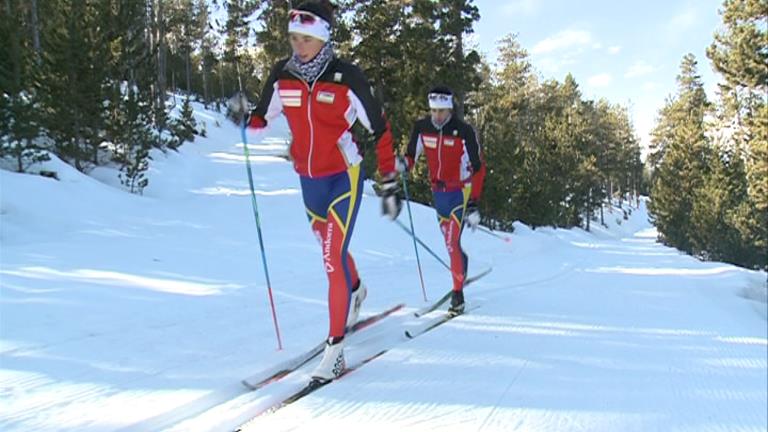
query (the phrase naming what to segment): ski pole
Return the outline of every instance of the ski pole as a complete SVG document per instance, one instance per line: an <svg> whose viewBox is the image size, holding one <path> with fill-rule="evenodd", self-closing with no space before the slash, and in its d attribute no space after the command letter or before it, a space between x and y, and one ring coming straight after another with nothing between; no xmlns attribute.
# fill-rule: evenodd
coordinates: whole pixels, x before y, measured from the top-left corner
<svg viewBox="0 0 768 432"><path fill-rule="evenodd" d="M481 225L478 225L478 229L482 232L486 233L501 240L502 240L507 243L511 243L512 239L509 237L498 234L490 229L485 227Z"/></svg>
<svg viewBox="0 0 768 432"><path fill-rule="evenodd" d="M464 279L467 277L457 273L453 271L449 265L445 263L442 258L438 255L425 243L408 229L408 227L398 220L394 220L396 221L398 226L404 230L407 234L415 239L425 249L450 272L453 276L459 278Z"/></svg>
<svg viewBox="0 0 768 432"><path fill-rule="evenodd" d="M268 295L271 308L272 316L278 343L278 350L282 350L282 344L280 332L273 298L273 294L269 275L259 216L258 208L254 186L247 142L245 120L243 117L241 128L241 134L246 162L247 171L252 201L253 212L256 224L259 243L268 291Z"/></svg>
<svg viewBox="0 0 768 432"><path fill-rule="evenodd" d="M424 242L418 237L413 234L403 223L398 220L394 220L400 228L413 238L424 248L439 262L448 270L449 270L454 277L465 279L465 276L457 273L452 270L448 264L442 259Z"/></svg>
<svg viewBox="0 0 768 432"><path fill-rule="evenodd" d="M406 203L410 224L416 258L418 271L424 300L425 302L428 301L423 277L418 248L414 229L414 225L411 211L409 195L407 185L407 172L403 172L401 176ZM395 220L399 225L399 221Z"/></svg>
<svg viewBox="0 0 768 432"><path fill-rule="evenodd" d="M425 243L421 239L416 236L401 222L399 220L395 220L399 227L403 229L409 236L411 236L438 261L447 269L450 270L450 266L438 255Z"/></svg>
<svg viewBox="0 0 768 432"><path fill-rule="evenodd" d="M246 116L244 112L241 119L241 137L243 145L250 190L251 194L253 211L256 224L259 243L264 270L272 316L278 344L278 350L282 350L282 343L273 295L264 246L256 197L252 174L246 132ZM244 93L239 64L236 55L235 61L240 97L244 97Z"/></svg>

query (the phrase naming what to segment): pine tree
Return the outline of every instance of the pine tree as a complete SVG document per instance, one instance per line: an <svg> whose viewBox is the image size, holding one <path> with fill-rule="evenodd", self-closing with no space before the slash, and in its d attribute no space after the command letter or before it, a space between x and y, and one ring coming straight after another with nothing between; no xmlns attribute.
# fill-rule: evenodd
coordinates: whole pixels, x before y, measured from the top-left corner
<svg viewBox="0 0 768 432"><path fill-rule="evenodd" d="M453 89L456 101L455 114L460 118L464 118L466 93L475 90L479 84L479 77L477 70L480 60L479 54L474 49L466 49L465 36L473 33L473 26L480 18L479 9L474 5L472 0L442 0L437 2L436 18L439 24L437 34L440 43L446 55L439 67L438 72L439 80Z"/></svg>
<svg viewBox="0 0 768 432"><path fill-rule="evenodd" d="M285 0L272 1L262 0L258 16L261 23L261 29L256 31L256 40L259 51L257 59L259 74L265 77L269 73L270 69L277 61L286 57L290 54L291 50L287 35L287 27L289 16L293 1Z"/></svg>
<svg viewBox="0 0 768 432"><path fill-rule="evenodd" d="M8 42L0 45L0 86L3 90L0 96L0 158L12 158L16 171L23 172L32 164L49 159L48 155L40 145L37 139L41 132L37 112L39 105L36 92L32 91L31 84L33 77L32 68L36 57L32 47L36 46L34 41L21 37L28 34L29 25L33 27L37 24L27 22L23 17L26 13L23 5L16 1L7 0L0 8L5 19L0 20L0 39ZM37 6L32 4L33 9Z"/></svg>
<svg viewBox="0 0 768 432"><path fill-rule="evenodd" d="M143 177L148 166L150 148L161 146L161 141L156 131L156 126L152 121L154 113L152 87L156 80L155 57L152 52L148 35L151 31L150 18L146 5L139 2L101 2L100 17L110 31L107 36L108 54L103 60L107 67L107 80L104 109L107 116L104 134L107 141L111 143L112 161L118 164L120 181L133 193L141 193L149 180Z"/></svg>
<svg viewBox="0 0 768 432"><path fill-rule="evenodd" d="M134 87L126 87L124 96L119 102L118 116L113 120L116 132L115 136L113 160L119 164L119 178L122 184L128 188L132 193L141 193L148 183L145 173L149 166L149 150L154 146L158 139L153 129L149 116L151 112L150 100L142 100L139 95L138 89Z"/></svg>
<svg viewBox="0 0 768 432"><path fill-rule="evenodd" d="M211 75L214 67L217 60L214 53L215 42L215 38L212 31L210 8L206 0L197 0L196 6L198 11L196 24L200 32L199 46L200 54L200 64L202 84L203 100L206 107L207 108L213 97L211 85L212 85Z"/></svg>
<svg viewBox="0 0 768 432"><path fill-rule="evenodd" d="M731 129L746 164L747 197L738 205L738 216L735 222L744 243L756 252L753 261L757 267L768 268L768 103L766 96L768 88L768 31L765 24L768 19L768 6L764 0L725 0L722 12L724 31L715 33L715 40L706 52L714 67L726 80L721 86L723 102L733 120L728 122L726 127Z"/></svg>
<svg viewBox="0 0 768 432"><path fill-rule="evenodd" d="M696 192L691 213L692 235L692 253L706 259L730 262L742 265L755 265L754 259L756 255L748 243L743 242L736 225L740 205L746 198L746 179L742 159L734 150L722 149L710 159L708 173L703 184Z"/></svg>
<svg viewBox="0 0 768 432"><path fill-rule="evenodd" d="M40 114L49 135L54 141L56 153L63 159L71 162L79 171L85 171L91 166L99 164L99 151L102 140L100 134L104 128L103 105L105 99L106 70L103 60L107 55L106 30L101 24L96 1L71 2L63 0L51 0L48 6L59 12L46 17L47 24L41 33L43 56L36 91L40 94L44 108Z"/></svg>
<svg viewBox="0 0 768 432"><path fill-rule="evenodd" d="M658 158L658 165L655 170L651 197L650 210L662 240L666 243L688 252L693 250L693 235L691 231L691 215L697 190L702 186L707 174L709 147L705 138L703 119L709 105L697 69L697 63L693 54L686 54L681 63L681 71L677 78L678 90L674 98L668 100L660 115L660 124L652 131L652 141L658 151L663 151L663 156Z"/></svg>
<svg viewBox="0 0 768 432"><path fill-rule="evenodd" d="M229 66L228 74L232 77L231 84L232 88L228 89L230 95L237 91L258 87L255 75L255 66L253 60L248 54L247 50L250 33L250 21L260 3L256 0L225 0L224 5L227 12L227 20L225 24L225 36L223 61Z"/></svg>
<svg viewBox="0 0 768 432"><path fill-rule="evenodd" d="M151 29L150 33L151 35L150 40L151 50L156 56L155 62L156 66L156 79L154 85L154 93L155 98L153 118L159 135L162 135L166 127L167 115L166 101L167 97L166 93L167 89L166 77L167 69L167 47L166 32L167 22L165 0L149 0Z"/></svg>
<svg viewBox="0 0 768 432"><path fill-rule="evenodd" d="M538 129L535 125L538 83L527 53L513 35L502 38L499 44L499 67L495 74L487 67L484 81L474 98L474 102L478 107L471 116L483 141L488 173L480 209L497 228L509 229L513 220L520 220L533 226L542 225L538 212L543 207L539 201L541 184L536 155L537 146L533 143L534 134Z"/></svg>
<svg viewBox="0 0 768 432"><path fill-rule="evenodd" d="M169 146L173 149L176 149L182 145L187 141L193 142L197 133L197 124L195 118L194 120L193 112L189 97L186 97L181 107L179 119L173 119L171 128L174 135L174 138Z"/></svg>

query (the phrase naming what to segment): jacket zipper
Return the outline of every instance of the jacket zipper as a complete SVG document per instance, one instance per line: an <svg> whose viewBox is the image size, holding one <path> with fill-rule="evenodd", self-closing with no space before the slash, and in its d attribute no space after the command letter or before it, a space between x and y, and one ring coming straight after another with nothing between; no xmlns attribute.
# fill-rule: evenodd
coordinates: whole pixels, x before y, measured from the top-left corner
<svg viewBox="0 0 768 432"><path fill-rule="evenodd" d="M311 113L312 96L313 88L320 76L322 76L332 60L330 60L323 68L311 86L309 83L300 76L292 71L289 71L301 81L304 83L308 90L307 111L307 116L310 132L310 147L307 162L307 166L308 176L312 178L311 164L314 146L314 131Z"/></svg>
<svg viewBox="0 0 768 432"><path fill-rule="evenodd" d="M442 126L439 130L438 147L438 169L437 178L439 181L442 177L441 175L442 161L442 157L443 135L443 130Z"/></svg>

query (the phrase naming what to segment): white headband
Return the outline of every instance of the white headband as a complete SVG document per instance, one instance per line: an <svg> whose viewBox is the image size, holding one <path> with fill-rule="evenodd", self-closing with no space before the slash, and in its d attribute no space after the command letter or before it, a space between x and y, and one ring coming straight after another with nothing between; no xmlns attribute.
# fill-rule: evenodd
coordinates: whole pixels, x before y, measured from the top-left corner
<svg viewBox="0 0 768 432"><path fill-rule="evenodd" d="M292 10L288 28L289 33L297 33L310 36L326 42L330 39L331 31L329 23L320 17L307 11L302 11ZM302 15L309 18L302 18Z"/></svg>
<svg viewBox="0 0 768 432"><path fill-rule="evenodd" d="M428 96L429 105L430 109L453 109L452 95L448 94L440 93L430 93Z"/></svg>

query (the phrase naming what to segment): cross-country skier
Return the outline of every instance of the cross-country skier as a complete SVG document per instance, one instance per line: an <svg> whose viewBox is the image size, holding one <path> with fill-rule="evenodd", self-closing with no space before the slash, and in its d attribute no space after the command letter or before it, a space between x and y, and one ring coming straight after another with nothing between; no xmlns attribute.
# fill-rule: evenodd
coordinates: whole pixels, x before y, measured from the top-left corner
<svg viewBox="0 0 768 432"><path fill-rule="evenodd" d="M358 121L375 136L378 168L381 175L382 211L388 218L396 219L401 209L396 176L396 163L390 127L365 75L358 67L336 57L330 37L333 24L333 8L328 1L305 1L289 12L288 35L293 52L291 56L276 63L266 81L256 108L248 113L248 103L241 94L230 99L229 114L234 120L246 115L248 128L261 129L281 113L285 115L292 135L290 154L295 170L299 174L303 198L311 228L321 243L322 253L329 284L328 299L330 328L322 360L312 374L313 381L326 382L339 376L345 368L343 345L346 329L356 321L367 290L360 278L354 261L348 250L361 199L365 174L361 168L362 154L349 129Z"/></svg>
<svg viewBox="0 0 768 432"><path fill-rule="evenodd" d="M453 278L453 290L449 312L456 314L462 313L464 309L463 285L467 274L468 258L461 247L461 236L465 222L474 230L481 221L477 203L481 196L485 174L485 165L474 127L453 116L453 95L450 89L444 86L436 86L428 94L430 115L416 121L411 134L406 153L407 167L411 169L422 152L426 157L434 204L450 258L450 265Z"/></svg>

